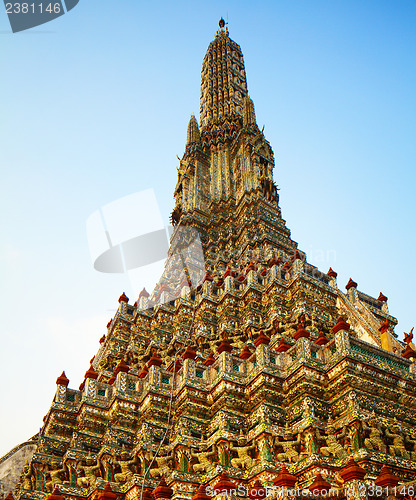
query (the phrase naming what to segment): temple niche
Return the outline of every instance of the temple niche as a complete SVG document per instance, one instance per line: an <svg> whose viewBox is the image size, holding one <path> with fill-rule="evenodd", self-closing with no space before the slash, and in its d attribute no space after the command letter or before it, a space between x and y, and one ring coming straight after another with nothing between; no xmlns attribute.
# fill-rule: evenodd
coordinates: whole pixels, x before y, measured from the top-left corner
<svg viewBox="0 0 416 500"><path fill-rule="evenodd" d="M353 279L339 289L336 271L313 267L292 237L280 210L273 150L257 124L254 103L249 95L242 51L221 20L215 38L209 45L202 67L200 119L190 117L184 155L180 158L171 219L174 227L168 263L157 288L131 300L123 293L119 296L117 312L104 329L97 351L79 388L72 388L64 371L57 379L55 395L33 446L35 451L21 471L16 487L7 499L53 500L180 499L205 500L233 495L246 500L264 497L262 489L275 487L273 498L284 497L281 488L295 488L293 497L325 498L329 494L343 498L413 498L416 466L416 355L412 331L401 341L395 331L397 320L389 313L387 297L382 293L376 298L363 293ZM200 261L192 248L197 234L205 257Z"/></svg>

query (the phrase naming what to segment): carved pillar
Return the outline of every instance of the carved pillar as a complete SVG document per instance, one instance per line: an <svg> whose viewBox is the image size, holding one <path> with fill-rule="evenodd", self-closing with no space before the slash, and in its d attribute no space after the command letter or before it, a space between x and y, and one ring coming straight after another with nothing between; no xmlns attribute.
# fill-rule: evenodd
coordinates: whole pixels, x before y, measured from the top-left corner
<svg viewBox="0 0 416 500"><path fill-rule="evenodd" d="M297 358L311 358L310 340L306 338L302 337L297 340L296 345L296 350Z"/></svg>
<svg viewBox="0 0 416 500"><path fill-rule="evenodd" d="M182 375L184 379L194 379L195 377L195 363L194 359L184 359L184 363L182 369Z"/></svg>
<svg viewBox="0 0 416 500"><path fill-rule="evenodd" d="M69 383L69 379L66 377L65 372L61 372L63 373L57 378L56 382L57 388L56 392L55 401L59 403L65 403L66 401L66 397L67 387Z"/></svg>
<svg viewBox="0 0 416 500"><path fill-rule="evenodd" d="M224 281L224 288L226 292L232 292L234 288L234 278L231 276L227 276Z"/></svg>
<svg viewBox="0 0 416 500"><path fill-rule="evenodd" d="M257 367L261 367L262 368L270 363L270 357L269 348L268 346L264 344L260 344L256 349L256 359Z"/></svg>
<svg viewBox="0 0 416 500"><path fill-rule="evenodd" d="M335 335L335 343L337 351L342 352L342 351L350 349L350 345L349 336L348 332L345 330L339 330Z"/></svg>

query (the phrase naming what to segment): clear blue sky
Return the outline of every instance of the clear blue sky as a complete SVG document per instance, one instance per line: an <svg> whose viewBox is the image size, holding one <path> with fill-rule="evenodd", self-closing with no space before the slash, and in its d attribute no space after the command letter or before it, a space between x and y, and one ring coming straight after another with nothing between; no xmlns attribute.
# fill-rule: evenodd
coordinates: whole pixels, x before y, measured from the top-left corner
<svg viewBox="0 0 416 500"><path fill-rule="evenodd" d="M1 194L1 232L0 247L1 313L0 396L3 409L0 428L0 455L14 445L36 433L54 395L56 377L65 369L72 387L78 386L127 282L124 277L99 274L92 269L85 231L85 219L100 206L138 190L154 187L166 221L171 210L178 155L183 153L189 114L199 115L200 71L205 50L214 36L221 16L228 20L230 36L243 47L250 95L254 100L258 121L276 154L275 179L280 189L282 211L296 241L312 262L325 271L331 266L339 273L338 282L342 289L351 275L361 290L377 297L380 290L389 297L390 312L400 320L396 331L400 337L415 324L415 171L416 5L415 1L316 0L145 2L134 0L81 0L78 6L60 19L30 31L12 35L4 9L0 7L1 119L0 142ZM133 221L138 214L125 214Z"/></svg>

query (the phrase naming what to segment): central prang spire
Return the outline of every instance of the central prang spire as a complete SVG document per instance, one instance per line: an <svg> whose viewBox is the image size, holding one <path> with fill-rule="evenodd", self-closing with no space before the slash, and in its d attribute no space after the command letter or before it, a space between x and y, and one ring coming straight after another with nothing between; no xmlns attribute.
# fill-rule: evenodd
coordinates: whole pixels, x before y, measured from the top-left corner
<svg viewBox="0 0 416 500"><path fill-rule="evenodd" d="M257 125L254 104L248 93L243 56L240 46L230 39L224 20L221 19L215 38L209 45L202 66L201 101L201 119L199 127L195 115L191 116L188 126L186 147L178 168L178 181L174 192L175 204L171 217L173 225L191 226L197 230L201 237L207 262L218 269L230 265L230 258L240 262L250 261L255 252L264 254L265 261L278 251L292 257L298 245L291 238L278 204L279 196L273 179L274 159L272 148Z"/></svg>
<svg viewBox="0 0 416 500"><path fill-rule="evenodd" d="M172 223L192 224L203 216L209 221L218 204L223 204L221 209L229 215L235 215L235 207L244 201L250 204L255 200L268 203L273 213L280 218L277 189L273 181L274 158L272 149L257 125L254 104L248 94L243 55L240 46L230 38L224 20L221 18L215 38L209 45L202 64L201 91L201 117L199 126L193 114L188 124L186 148L178 169L178 181L174 194L176 207L172 213ZM277 238L275 243L291 250L296 246L288 237L289 232L284 228L284 240Z"/></svg>
<svg viewBox="0 0 416 500"><path fill-rule="evenodd" d="M201 129L211 124L221 122L224 118L236 115L243 116L243 99L248 94L243 55L240 46L229 38L228 30L222 17L219 23L220 28L217 32L214 40L210 43L203 62L201 77L201 102L200 117Z"/></svg>

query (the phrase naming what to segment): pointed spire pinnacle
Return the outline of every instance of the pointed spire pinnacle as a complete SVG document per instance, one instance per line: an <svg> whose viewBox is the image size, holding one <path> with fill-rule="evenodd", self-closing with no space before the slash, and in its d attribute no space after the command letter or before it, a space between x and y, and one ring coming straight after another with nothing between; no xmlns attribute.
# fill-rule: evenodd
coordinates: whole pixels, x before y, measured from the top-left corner
<svg viewBox="0 0 416 500"><path fill-rule="evenodd" d="M119 303L123 302L128 303L129 299L124 292L123 292L121 296L119 297L118 301Z"/></svg>
<svg viewBox="0 0 416 500"><path fill-rule="evenodd" d="M239 358L244 360L250 358L252 354L252 353L247 344L245 344L243 349L239 356Z"/></svg>
<svg viewBox="0 0 416 500"><path fill-rule="evenodd" d="M207 495L205 486L202 484L200 484L199 488L196 494L192 496L192 500L211 500L212 497L208 495Z"/></svg>
<svg viewBox="0 0 416 500"><path fill-rule="evenodd" d="M98 378L98 374L95 370L92 364L91 364L89 368L85 374L84 377L84 379L91 379L95 380Z"/></svg>
<svg viewBox="0 0 416 500"><path fill-rule="evenodd" d="M220 20L220 28L214 40L210 43L203 62L201 78L201 108L200 117L201 131L207 126L216 123L221 122L226 118L235 115L243 116L243 104L244 98L247 94L247 86L243 55L240 46L229 38L227 29L224 20Z"/></svg>
<svg viewBox="0 0 416 500"><path fill-rule="evenodd" d="M206 366L211 366L215 361L215 359L212 352L211 350L207 358L204 362L203 364Z"/></svg>
<svg viewBox="0 0 416 500"><path fill-rule="evenodd" d="M188 345L182 357L183 357L184 361L186 359L195 359L196 357L196 353L194 349L189 345Z"/></svg>
<svg viewBox="0 0 416 500"><path fill-rule="evenodd" d="M69 383L69 379L66 376L65 371L63 371L61 375L58 377L56 381L56 385L62 385L67 387Z"/></svg>
<svg viewBox="0 0 416 500"><path fill-rule="evenodd" d="M252 100L249 96L250 95L246 95L244 98L243 113L243 124L244 128L247 128L251 126L256 125L256 120L254 104Z"/></svg>
<svg viewBox="0 0 416 500"><path fill-rule="evenodd" d="M153 495L156 500L161 499L169 499L172 497L173 493L173 489L167 486L166 482L163 476L162 475L160 481L158 485L153 491Z"/></svg>
<svg viewBox="0 0 416 500"><path fill-rule="evenodd" d="M330 340L328 339L323 331L320 331L318 335L318 338L313 342L318 345L323 345L327 344Z"/></svg>
<svg viewBox="0 0 416 500"><path fill-rule="evenodd" d="M255 340L254 343L256 347L260 346L261 345L268 345L270 342L270 338L266 335L265 334L263 330L260 330L260 332L258 336Z"/></svg>
<svg viewBox="0 0 416 500"><path fill-rule="evenodd" d="M193 112L189 121L187 132L187 145L198 143L200 142L200 133L198 124L196 119Z"/></svg>
<svg viewBox="0 0 416 500"><path fill-rule="evenodd" d="M112 490L109 482L108 481L104 489L99 493L98 498L100 500L116 500L117 496Z"/></svg>
<svg viewBox="0 0 416 500"><path fill-rule="evenodd" d="M297 481L297 477L294 475L290 473L285 464L283 464L280 471L277 476L273 479L273 482L276 487L280 487L293 488L295 485Z"/></svg>
<svg viewBox="0 0 416 500"><path fill-rule="evenodd" d="M350 329L350 325L346 322L342 316L339 316L337 322L333 327L332 329L333 333L336 333L342 330L347 331L351 330Z"/></svg>
<svg viewBox="0 0 416 500"><path fill-rule="evenodd" d="M236 489L236 485L230 480L225 470L223 470L220 477L218 482L215 484L214 489L219 491L222 493L230 493L231 491Z"/></svg>
<svg viewBox="0 0 416 500"><path fill-rule="evenodd" d="M331 484L325 480L322 476L320 472L315 476L315 480L311 483L308 489L312 493L316 496L319 494L323 495L321 496L326 496L323 492L327 493L331 488Z"/></svg>
<svg viewBox="0 0 416 500"><path fill-rule="evenodd" d="M382 488L387 487L394 487L398 485L399 479L386 465L383 465L379 474L375 480L374 481L375 485Z"/></svg>
<svg viewBox="0 0 416 500"><path fill-rule="evenodd" d="M337 278L337 273L330 267L327 273L327 276L334 278Z"/></svg>
<svg viewBox="0 0 416 500"><path fill-rule="evenodd" d="M143 297L146 298L148 298L150 295L147 291L145 287L144 286L142 290L139 294L139 299Z"/></svg>
<svg viewBox="0 0 416 500"><path fill-rule="evenodd" d="M282 336L276 349L277 352L285 352L292 347L289 345L286 341L283 336Z"/></svg>
<svg viewBox="0 0 416 500"><path fill-rule="evenodd" d="M58 485L55 485L55 487L51 494L47 497L47 500L64 500L64 498L60 493Z"/></svg>
<svg viewBox="0 0 416 500"><path fill-rule="evenodd" d="M310 332L305 329L304 324L303 322L299 322L297 326L297 330L293 336L295 340L297 340L301 338L309 338L310 336Z"/></svg>
<svg viewBox="0 0 416 500"><path fill-rule="evenodd" d="M357 283L350 278L346 286L345 287L348 291L351 288L357 288Z"/></svg>

